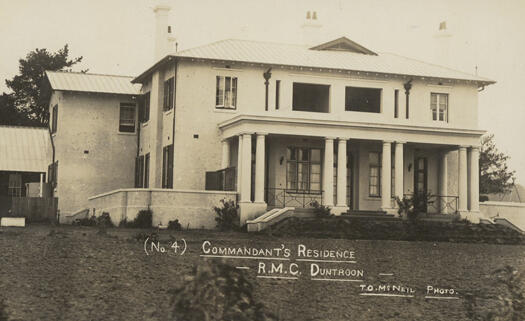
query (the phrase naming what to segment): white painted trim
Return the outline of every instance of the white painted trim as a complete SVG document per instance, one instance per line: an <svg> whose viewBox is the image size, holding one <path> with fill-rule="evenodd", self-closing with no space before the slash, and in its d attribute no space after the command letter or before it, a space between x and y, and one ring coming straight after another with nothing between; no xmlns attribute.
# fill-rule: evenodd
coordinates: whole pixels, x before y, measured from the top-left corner
<svg viewBox="0 0 525 321"><path fill-rule="evenodd" d="M301 73L289 73L288 75L293 78L294 77L312 78L323 79L336 79L348 81L356 81L368 83L379 83L383 84L389 82L386 80L368 79L364 78L346 77L339 76L317 75ZM308 72L312 71L314 70L309 70L303 69L303 71Z"/></svg>
<svg viewBox="0 0 525 321"><path fill-rule="evenodd" d="M107 196L121 192L143 192L147 193L152 192L160 192L183 193L207 194L237 195L237 191L219 191L197 190L166 189L156 188L126 188L124 189L118 189L104 193L93 196L88 198L88 200L93 200L102 197Z"/></svg>
<svg viewBox="0 0 525 321"><path fill-rule="evenodd" d="M270 116L254 115L249 115L243 114L222 122L218 124L219 129L223 130L234 125L239 122L246 121L275 122L294 124L320 125L324 127L330 126L362 128L387 129L425 132L436 133L452 133L459 134L481 136L487 132L483 130L436 127L408 125L389 124L362 122L356 122L336 120L321 120L298 118Z"/></svg>
<svg viewBox="0 0 525 321"><path fill-rule="evenodd" d="M486 201L484 202L480 202L479 206L495 206L512 207L525 208L525 203L511 202L492 201Z"/></svg>

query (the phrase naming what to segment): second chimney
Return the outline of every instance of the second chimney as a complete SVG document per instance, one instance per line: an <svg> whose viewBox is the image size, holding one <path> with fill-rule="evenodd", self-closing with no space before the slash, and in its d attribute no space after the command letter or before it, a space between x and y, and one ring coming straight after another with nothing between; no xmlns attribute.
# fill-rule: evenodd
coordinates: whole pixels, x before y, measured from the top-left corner
<svg viewBox="0 0 525 321"><path fill-rule="evenodd" d="M168 15L171 8L167 5L157 5L153 10L155 14L155 37L154 52L154 56L155 62L163 58L170 53L169 43L168 39L171 33L170 26L168 26Z"/></svg>

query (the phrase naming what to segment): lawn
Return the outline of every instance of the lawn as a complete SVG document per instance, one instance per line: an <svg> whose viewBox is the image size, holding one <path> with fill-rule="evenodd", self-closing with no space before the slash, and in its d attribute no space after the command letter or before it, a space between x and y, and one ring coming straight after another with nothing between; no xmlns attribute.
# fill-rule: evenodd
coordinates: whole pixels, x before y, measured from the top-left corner
<svg viewBox="0 0 525 321"><path fill-rule="evenodd" d="M144 252L143 243L134 238L142 230L128 229L107 229L107 235L98 234L98 228L36 225L24 229L0 228L0 300L4 299L10 320L168 320L171 310L169 290L180 286L193 267L206 261L214 263L221 258L203 258L203 242L210 241L213 247L272 249L285 247L291 250L290 261L237 258L221 259L233 266L246 267L243 271L254 286L256 300L264 304L267 310L283 320L468 320L466 308L467 296L472 293L481 296L503 294L503 288L495 285L492 272L507 265L523 271L525 267L525 245L512 245L325 239L287 237L206 231L160 232L160 244L167 247L167 252ZM301 243L306 249L347 251L347 257L340 260L356 262L325 263L297 260L297 248ZM271 263L284 263L283 271L301 271L297 279L262 278L257 276L292 276L284 273L269 274ZM311 276L311 264L344 272L333 276ZM187 245L185 253L169 248L174 237L182 247L184 238ZM446 290L450 293L426 293L429 286ZM266 269L265 274L260 271L262 263ZM312 280L312 278L340 280Z"/></svg>

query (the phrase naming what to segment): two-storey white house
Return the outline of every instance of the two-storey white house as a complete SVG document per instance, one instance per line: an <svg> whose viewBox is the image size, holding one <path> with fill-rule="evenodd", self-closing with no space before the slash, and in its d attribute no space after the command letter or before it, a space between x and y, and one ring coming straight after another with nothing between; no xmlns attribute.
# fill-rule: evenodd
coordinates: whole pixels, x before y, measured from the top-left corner
<svg viewBox="0 0 525 321"><path fill-rule="evenodd" d="M495 81L393 54L374 52L344 37L312 46L295 45L239 40L226 40L166 55L171 28L167 26L167 7L155 7L158 39L155 51L159 59L154 65L131 81L141 86L137 119L135 173L124 174L135 178L135 188L124 186L90 197L88 207L96 212L109 211L116 220L135 215L140 208L151 208L154 212L154 225L176 218L186 227L211 227L215 225L211 208L222 198L238 199L242 222L255 218L273 208L307 208L313 200L330 207L334 213L396 213L395 197L422 192L433 194L427 213L459 213L475 222L479 220L479 184L478 167L480 136L485 132L478 127L478 91ZM127 146L112 146L112 150L127 149ZM123 162L120 156L112 162Z"/></svg>

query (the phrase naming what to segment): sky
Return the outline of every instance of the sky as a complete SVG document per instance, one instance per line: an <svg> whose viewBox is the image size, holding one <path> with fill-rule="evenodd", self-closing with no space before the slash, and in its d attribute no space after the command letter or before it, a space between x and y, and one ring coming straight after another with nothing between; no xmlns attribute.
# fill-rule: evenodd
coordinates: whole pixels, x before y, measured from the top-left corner
<svg viewBox="0 0 525 321"><path fill-rule="evenodd" d="M479 95L479 127L494 134L498 148L511 157L508 165L517 172L517 182L525 185L525 149L522 140L525 136L525 91L522 87L525 82L525 18L525 0L446 0L434 1L412 0L165 0L172 8L169 20L181 50L228 38L290 43L301 43L303 34L301 27L307 10L317 11L321 28L321 38L326 41L345 36L376 52L390 52L451 67L495 80L497 84L486 87ZM0 53L0 92L8 91L3 80L12 78L18 71L18 60L35 48L46 48L54 52L69 43L71 57L84 56L82 63L76 66L76 70L86 69L90 72L136 76L153 64L154 32L154 16L152 10L158 1L150 0L16 0L0 0L0 38L3 44ZM435 34L441 21L446 21L450 38L447 52L437 50Z"/></svg>

